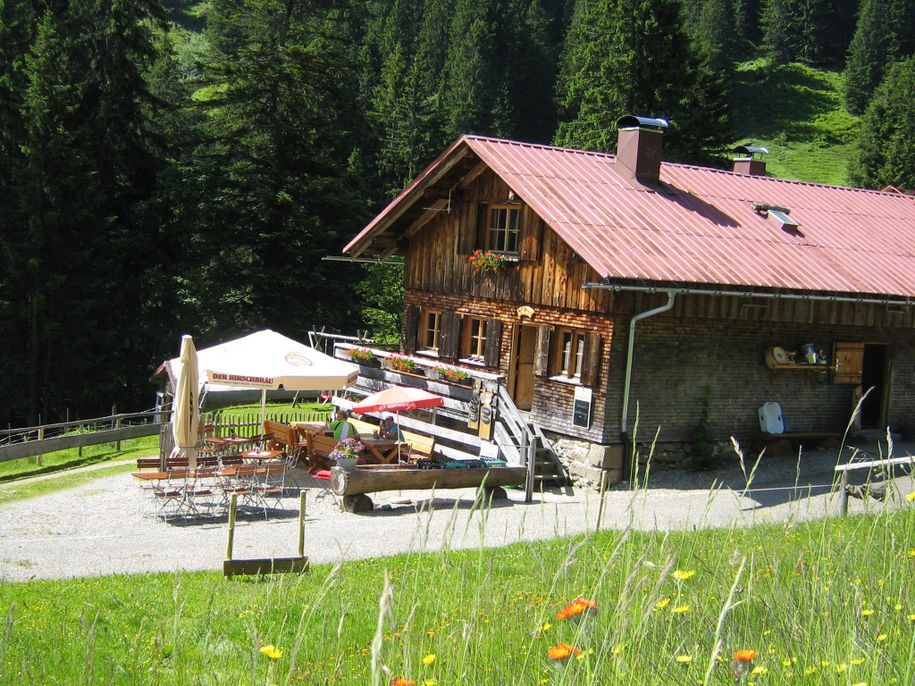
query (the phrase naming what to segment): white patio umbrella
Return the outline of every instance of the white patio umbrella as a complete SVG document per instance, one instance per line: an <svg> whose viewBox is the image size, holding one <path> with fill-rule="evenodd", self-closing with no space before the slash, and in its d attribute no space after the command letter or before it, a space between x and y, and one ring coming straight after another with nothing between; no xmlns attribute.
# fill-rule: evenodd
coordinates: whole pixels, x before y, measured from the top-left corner
<svg viewBox="0 0 915 686"><path fill-rule="evenodd" d="M358 375L358 367L348 362L337 359L271 330L262 330L246 336L199 351L200 383L205 382L207 390L256 389L261 391L261 427L264 419L267 390L308 391L338 390L354 383ZM170 367L175 376L180 376L181 360L170 360Z"/></svg>
<svg viewBox="0 0 915 686"><path fill-rule="evenodd" d="M190 470L196 468L196 448L199 430L199 406L198 363L197 354L192 337L185 334L182 338L180 357L181 364L174 397L172 417L172 431L176 447L187 455Z"/></svg>

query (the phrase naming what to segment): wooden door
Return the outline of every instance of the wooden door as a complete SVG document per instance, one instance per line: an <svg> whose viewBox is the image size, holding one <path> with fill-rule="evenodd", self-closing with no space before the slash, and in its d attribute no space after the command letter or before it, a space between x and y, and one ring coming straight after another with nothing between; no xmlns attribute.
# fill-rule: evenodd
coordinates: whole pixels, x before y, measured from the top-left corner
<svg viewBox="0 0 915 686"><path fill-rule="evenodd" d="M859 385L862 381L862 376L864 352L864 343L857 343L838 342L834 344L833 361L833 384Z"/></svg>
<svg viewBox="0 0 915 686"><path fill-rule="evenodd" d="M517 407L523 410L531 410L532 402L534 380L534 363L536 347L537 333L536 327L527 325L521 325L516 344L516 352L513 362L514 367L512 397Z"/></svg>

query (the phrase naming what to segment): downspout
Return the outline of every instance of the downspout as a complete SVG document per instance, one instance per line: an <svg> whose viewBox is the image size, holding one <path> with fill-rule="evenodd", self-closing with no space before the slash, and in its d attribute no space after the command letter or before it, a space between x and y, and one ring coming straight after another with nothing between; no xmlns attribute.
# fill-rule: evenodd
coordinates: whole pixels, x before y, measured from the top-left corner
<svg viewBox="0 0 915 686"><path fill-rule="evenodd" d="M664 305L634 315L630 321L627 357L626 362L625 377L621 418L621 437L623 444L623 456L622 469L624 482L629 479L631 472L630 440L628 426L628 415L633 363L636 325L639 321L671 310L675 303L677 293L673 290L667 290L668 300Z"/></svg>

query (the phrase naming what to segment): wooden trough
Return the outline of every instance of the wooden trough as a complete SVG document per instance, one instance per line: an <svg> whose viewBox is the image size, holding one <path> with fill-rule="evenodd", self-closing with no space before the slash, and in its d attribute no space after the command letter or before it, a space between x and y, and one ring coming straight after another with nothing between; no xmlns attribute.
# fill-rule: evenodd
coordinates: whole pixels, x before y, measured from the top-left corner
<svg viewBox="0 0 915 686"><path fill-rule="evenodd" d="M233 559L233 553L234 533L238 494L232 494L230 502L228 539L226 556L223 567L224 576L229 577L236 575L261 575L279 573L301 573L307 571L309 566L308 558L304 556L304 519L306 507L306 490L300 493L298 557L281 557L254 559Z"/></svg>
<svg viewBox="0 0 915 686"><path fill-rule="evenodd" d="M483 486L487 496L496 499L508 497L502 487L509 485L525 485L526 469L522 467L475 468L457 469L414 469L394 467L388 468L358 469L347 473L335 466L331 470L331 488L335 494L343 497L343 509L349 512L366 512L374 509L374 503L367 494L379 491L470 488Z"/></svg>

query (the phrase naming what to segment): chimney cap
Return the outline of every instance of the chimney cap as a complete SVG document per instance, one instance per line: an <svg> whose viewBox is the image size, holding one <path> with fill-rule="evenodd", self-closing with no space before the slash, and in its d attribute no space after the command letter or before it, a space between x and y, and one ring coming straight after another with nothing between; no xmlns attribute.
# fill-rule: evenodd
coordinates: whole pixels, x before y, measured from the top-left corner
<svg viewBox="0 0 915 686"><path fill-rule="evenodd" d="M642 117L634 115L624 115L617 120L617 128L641 128L643 127L663 130L669 127L668 120L661 118L656 118Z"/></svg>
<svg viewBox="0 0 915 686"><path fill-rule="evenodd" d="M739 145L734 148L735 153L751 156L754 154L768 154L769 150L766 148L761 146L745 145Z"/></svg>

